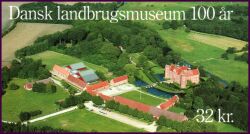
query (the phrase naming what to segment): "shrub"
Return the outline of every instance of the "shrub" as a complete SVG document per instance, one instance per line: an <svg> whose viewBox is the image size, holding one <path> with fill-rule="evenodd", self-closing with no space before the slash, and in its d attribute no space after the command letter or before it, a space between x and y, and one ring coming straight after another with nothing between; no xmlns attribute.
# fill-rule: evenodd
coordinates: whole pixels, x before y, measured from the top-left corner
<svg viewBox="0 0 250 134"><path fill-rule="evenodd" d="M22 122L25 121L29 120L31 117L30 113L28 112L21 112L19 115L19 117Z"/></svg>
<svg viewBox="0 0 250 134"><path fill-rule="evenodd" d="M14 83L11 83L9 86L10 91L11 90L15 90L19 89L19 86Z"/></svg>

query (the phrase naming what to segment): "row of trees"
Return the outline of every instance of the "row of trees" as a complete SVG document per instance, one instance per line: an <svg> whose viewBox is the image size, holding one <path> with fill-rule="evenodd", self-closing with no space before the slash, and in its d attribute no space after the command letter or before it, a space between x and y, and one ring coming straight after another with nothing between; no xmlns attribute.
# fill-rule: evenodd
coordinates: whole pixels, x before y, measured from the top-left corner
<svg viewBox="0 0 250 134"><path fill-rule="evenodd" d="M62 102L58 103L61 108L65 108L78 105L81 107L85 101L91 101L95 104L97 105L101 105L105 103L104 102L99 96L92 96L85 91L83 92L82 93L82 94L78 96L71 95Z"/></svg>
<svg viewBox="0 0 250 134"><path fill-rule="evenodd" d="M42 111L40 110L34 110L36 111L24 112L20 112L19 117L21 122L22 120L22 122L25 121L26 121L30 119L31 117L36 116L42 114Z"/></svg>
<svg viewBox="0 0 250 134"><path fill-rule="evenodd" d="M226 52L222 54L221 57L222 58L227 60L229 59L228 55L231 54L235 54L234 60L243 61L248 63L248 44L247 44L240 50L238 50L234 47L230 47L225 51ZM240 55L237 55L236 53L239 52L244 52Z"/></svg>
<svg viewBox="0 0 250 134"><path fill-rule="evenodd" d="M158 124L161 129L162 126L169 127L176 130L178 132L217 132L216 126L214 124L204 123L199 123L193 120L181 122L174 121L167 119L163 116L160 116L156 123Z"/></svg>
<svg viewBox="0 0 250 134"><path fill-rule="evenodd" d="M246 117L248 116L248 112L247 108L248 102L247 96L248 92L248 87L244 87L242 86L237 82L233 82L229 83L227 87L223 88L222 88L218 82L218 81L213 78L209 78L208 80L202 82L198 85L186 91L186 93L184 97L180 99L180 106L186 109L185 115L186 115L191 118L195 116L197 108L198 109L209 109L211 108L214 112L214 119L218 119L219 118L215 115L218 115L218 109L220 109L224 112L231 113L238 116L233 117L234 122L230 124L232 124L244 130L246 130L248 125L247 126L247 122Z"/></svg>
<svg viewBox="0 0 250 134"><path fill-rule="evenodd" d="M34 83L33 86L32 90L33 92L46 93L55 93L57 91L57 87L53 84L49 84L39 83Z"/></svg>
<svg viewBox="0 0 250 134"><path fill-rule="evenodd" d="M154 119L152 115L147 113L142 112L136 109L129 108L127 105L123 105L114 101L115 100L111 100L111 101L106 102L105 105L107 108L115 110L125 114L127 114L131 116L135 117L139 119L143 119L150 122L154 121Z"/></svg>
<svg viewBox="0 0 250 134"><path fill-rule="evenodd" d="M4 133L9 132L7 133L12 132L66 132L66 130L61 129L57 129L47 126L41 126L37 127L28 125L24 125L19 122L20 123L8 123L2 122L2 129L1 127L2 132L6 132Z"/></svg>

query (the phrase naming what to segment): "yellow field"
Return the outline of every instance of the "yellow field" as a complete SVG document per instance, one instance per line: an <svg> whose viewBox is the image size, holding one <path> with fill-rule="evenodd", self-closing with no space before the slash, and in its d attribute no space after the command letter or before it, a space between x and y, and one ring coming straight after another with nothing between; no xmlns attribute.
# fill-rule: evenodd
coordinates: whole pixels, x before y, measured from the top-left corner
<svg viewBox="0 0 250 134"><path fill-rule="evenodd" d="M9 33L2 38L2 66L7 65L14 57L14 55L15 51L26 46L30 45L39 37L45 35L54 33L58 31L62 31L71 27L71 25L55 24L35 23L18 23L15 29L14 29Z"/></svg>
<svg viewBox="0 0 250 134"><path fill-rule="evenodd" d="M224 36L216 35L209 34L203 33L192 31L188 36L189 39L203 43L208 44L206 45L211 45L225 50L229 47L234 47L238 49L238 50L245 46L246 43L247 45L247 42L240 40Z"/></svg>

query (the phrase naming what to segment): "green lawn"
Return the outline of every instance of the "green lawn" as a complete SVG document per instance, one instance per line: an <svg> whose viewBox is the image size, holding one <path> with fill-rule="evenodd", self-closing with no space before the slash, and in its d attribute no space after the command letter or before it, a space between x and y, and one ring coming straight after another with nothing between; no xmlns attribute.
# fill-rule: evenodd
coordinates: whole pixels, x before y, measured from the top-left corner
<svg viewBox="0 0 250 134"><path fill-rule="evenodd" d="M55 112L58 110L58 106L54 103L58 100L64 99L69 95L66 91L59 87L57 87L57 92L53 94L51 93L37 93L30 91L24 90L23 85L28 81L24 79L14 79L9 83L14 83L20 86L21 87L17 90L12 90L6 89L6 94L2 96L2 118L3 120L12 121L19 121L19 114L22 110L23 111L41 110L42 114L38 116L40 116Z"/></svg>
<svg viewBox="0 0 250 134"><path fill-rule="evenodd" d="M220 132L245 132L240 129L229 124L217 122L213 122L216 126L217 127L217 131Z"/></svg>
<svg viewBox="0 0 250 134"><path fill-rule="evenodd" d="M163 127L158 131L156 132L175 132L177 131L171 128Z"/></svg>
<svg viewBox="0 0 250 134"><path fill-rule="evenodd" d="M82 62L88 67L92 69L100 71L106 73L108 72L108 69L104 67L93 64L71 56L67 55L52 51L47 51L37 54L31 56L32 59L36 60L41 59L43 63L47 65L48 69L53 69L51 68L55 65L54 64L62 65L60 66L68 65L73 63Z"/></svg>
<svg viewBox="0 0 250 134"><path fill-rule="evenodd" d="M90 132L93 130L100 132L143 132L143 130L138 129L128 125L109 118L90 112L84 109L78 110L80 109L70 112L47 119L43 121L36 122L31 125L38 126L44 126L42 125L50 126L56 128L60 128L71 131L78 132Z"/></svg>
<svg viewBox="0 0 250 134"><path fill-rule="evenodd" d="M168 111L171 111L177 113L183 113L187 110L184 109L179 107L174 106L168 109Z"/></svg>
<svg viewBox="0 0 250 134"><path fill-rule="evenodd" d="M146 104L154 106L160 105L158 104L165 102L164 99L162 99L156 98L146 94L142 93L141 93L138 91L130 91L132 92L128 92L121 95L120 96L130 99Z"/></svg>

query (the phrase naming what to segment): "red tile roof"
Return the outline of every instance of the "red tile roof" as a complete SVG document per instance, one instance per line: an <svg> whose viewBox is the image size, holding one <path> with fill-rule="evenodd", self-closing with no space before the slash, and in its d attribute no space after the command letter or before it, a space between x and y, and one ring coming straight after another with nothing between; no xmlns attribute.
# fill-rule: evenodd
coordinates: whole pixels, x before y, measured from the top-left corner
<svg viewBox="0 0 250 134"><path fill-rule="evenodd" d="M121 81L129 79L128 78L128 76L126 75L122 75L124 76L115 77L117 78L112 79L114 83L120 82Z"/></svg>
<svg viewBox="0 0 250 134"><path fill-rule="evenodd" d="M75 84L80 87L85 87L86 85L86 83L82 80L71 75L69 75L67 79L71 82Z"/></svg>
<svg viewBox="0 0 250 134"><path fill-rule="evenodd" d="M160 108L163 109L167 109L173 105L174 105L177 100L178 102L179 97L178 99L178 96L174 95L176 96L174 96L170 99L164 103L160 105Z"/></svg>
<svg viewBox="0 0 250 134"><path fill-rule="evenodd" d="M101 93L98 93L98 94L103 100L108 101L112 100L113 98L113 97L105 95Z"/></svg>
<svg viewBox="0 0 250 134"><path fill-rule="evenodd" d="M59 73L63 74L67 76L70 74L67 70L62 67L58 66L59 65L54 65L53 70L54 71L58 72Z"/></svg>
<svg viewBox="0 0 250 134"><path fill-rule="evenodd" d="M174 71L174 69L179 76L181 74L190 76L191 75L198 75L199 74L199 70L198 69L188 70L188 67L186 66L182 66L178 67L173 64L171 64L170 67L170 71Z"/></svg>
<svg viewBox="0 0 250 134"><path fill-rule="evenodd" d="M168 119L181 122L189 119L184 115L180 114L179 114L165 110L160 109L156 107L151 106L150 109L149 113L156 117L164 116L165 117Z"/></svg>
<svg viewBox="0 0 250 134"><path fill-rule="evenodd" d="M88 90L87 88L86 92L93 96L96 96L97 94L97 92L93 90Z"/></svg>
<svg viewBox="0 0 250 134"><path fill-rule="evenodd" d="M97 90L104 87L109 86L109 83L107 81L103 81L92 85L88 85L86 86L87 90Z"/></svg>
<svg viewBox="0 0 250 134"><path fill-rule="evenodd" d="M32 89L33 88L33 84L31 83L26 83L24 86L24 88L28 89Z"/></svg>
<svg viewBox="0 0 250 134"><path fill-rule="evenodd" d="M193 74L194 75L198 75L199 74L199 70L198 69L194 69L192 70Z"/></svg>
<svg viewBox="0 0 250 134"><path fill-rule="evenodd" d="M128 107L136 109L140 111L147 112L150 110L150 106L142 103L138 102L125 98L124 98L120 96L115 96L114 99L115 101L123 105L127 105Z"/></svg>

